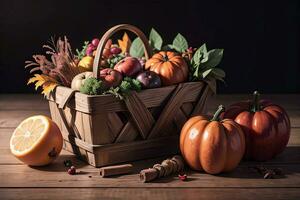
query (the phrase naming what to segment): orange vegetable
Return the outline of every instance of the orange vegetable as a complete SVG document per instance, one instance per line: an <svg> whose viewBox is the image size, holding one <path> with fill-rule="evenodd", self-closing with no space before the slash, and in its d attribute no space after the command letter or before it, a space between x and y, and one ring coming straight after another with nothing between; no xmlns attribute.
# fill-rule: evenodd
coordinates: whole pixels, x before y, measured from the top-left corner
<svg viewBox="0 0 300 200"><path fill-rule="evenodd" d="M181 56L174 52L166 51L168 52L162 51L161 51L148 60L145 65L145 69L148 70L156 72L161 78L163 85L168 86L166 85L171 85L179 83L184 82L187 80L188 76L188 66L184 59Z"/></svg>
<svg viewBox="0 0 300 200"><path fill-rule="evenodd" d="M180 148L183 156L190 167L195 170L204 171L211 174L215 174L232 170L240 163L245 151L245 139L242 130L238 124L232 120L227 119L220 121L219 116L225 109L221 105L211 120L204 116L196 116L189 119L182 128L180 138Z"/></svg>

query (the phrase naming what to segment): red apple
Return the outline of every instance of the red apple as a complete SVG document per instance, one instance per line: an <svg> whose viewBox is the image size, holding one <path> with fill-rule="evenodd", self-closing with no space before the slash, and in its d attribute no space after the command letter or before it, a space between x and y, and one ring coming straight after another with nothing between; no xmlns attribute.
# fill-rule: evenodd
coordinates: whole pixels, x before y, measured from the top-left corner
<svg viewBox="0 0 300 200"><path fill-rule="evenodd" d="M143 88L156 88L161 86L161 81L159 75L152 71L146 71L139 73L136 78L141 84Z"/></svg>
<svg viewBox="0 0 300 200"><path fill-rule="evenodd" d="M133 57L126 57L120 61L115 65L114 69L120 72L125 76L133 77L135 75L139 72L142 71L142 67L138 59Z"/></svg>
<svg viewBox="0 0 300 200"><path fill-rule="evenodd" d="M115 87L119 85L120 85L121 82L123 77L122 78L122 74L118 71L113 69L107 68L100 70L100 80L104 82L105 87L109 88L111 87Z"/></svg>

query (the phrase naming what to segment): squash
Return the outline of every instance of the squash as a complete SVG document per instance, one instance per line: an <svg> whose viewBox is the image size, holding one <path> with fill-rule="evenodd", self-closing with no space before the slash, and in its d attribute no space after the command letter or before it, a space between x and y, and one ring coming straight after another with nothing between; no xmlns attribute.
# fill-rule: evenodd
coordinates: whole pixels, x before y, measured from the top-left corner
<svg viewBox="0 0 300 200"><path fill-rule="evenodd" d="M79 91L81 86L83 85L86 79L93 77L93 72L83 72L81 73L76 75L73 79L71 83L71 88L74 90Z"/></svg>
<svg viewBox="0 0 300 200"><path fill-rule="evenodd" d="M206 172L210 174L216 174L233 170L239 163L244 155L245 147L245 140L243 132L239 125L232 120L226 119L220 121L219 116L225 109L221 104L211 120L204 116L196 116L189 119L184 125L181 131L180 138L180 149L183 156L187 163L192 169Z"/></svg>
<svg viewBox="0 0 300 200"><path fill-rule="evenodd" d="M148 70L155 72L159 75L162 81L162 85L167 86L187 81L189 69L188 71L188 66L183 57L174 52L166 51L162 51L158 53L157 53L150 58L145 64L145 69Z"/></svg>
<svg viewBox="0 0 300 200"><path fill-rule="evenodd" d="M245 159L252 160L261 161L265 161L270 159L274 157L280 153L284 150L289 140L290 134L290 121L288 116L285 110L281 107L269 101L265 100L259 100L259 94L256 90L253 95L253 100L251 101L238 102L230 106L224 114L224 118L229 118L235 120L242 128L245 135L246 142L246 146Z"/></svg>

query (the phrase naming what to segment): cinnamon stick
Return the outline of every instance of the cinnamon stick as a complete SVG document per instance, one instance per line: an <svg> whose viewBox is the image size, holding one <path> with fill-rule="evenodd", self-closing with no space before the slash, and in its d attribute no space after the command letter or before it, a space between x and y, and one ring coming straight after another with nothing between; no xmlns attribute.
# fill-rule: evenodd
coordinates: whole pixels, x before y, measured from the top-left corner
<svg viewBox="0 0 300 200"><path fill-rule="evenodd" d="M100 168L100 176L103 177L107 177L117 175L127 174L132 172L133 166L130 164L125 164L121 165L117 165L104 167Z"/></svg>
<svg viewBox="0 0 300 200"><path fill-rule="evenodd" d="M182 157L178 155L177 155L169 159L163 160L161 164L156 164L151 168L147 169L143 169L140 173L139 178L140 176L140 181L145 182L149 182L155 180L155 179L168 176L174 173L178 173L182 171L184 168L184 162Z"/></svg>

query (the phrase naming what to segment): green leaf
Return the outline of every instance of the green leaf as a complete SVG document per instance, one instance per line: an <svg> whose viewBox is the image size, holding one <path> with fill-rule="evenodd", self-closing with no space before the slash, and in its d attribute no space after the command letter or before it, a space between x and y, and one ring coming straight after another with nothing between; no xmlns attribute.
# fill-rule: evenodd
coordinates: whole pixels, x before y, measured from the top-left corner
<svg viewBox="0 0 300 200"><path fill-rule="evenodd" d="M135 91L140 91L142 88L141 84L138 80L134 79L132 79L132 89L137 90Z"/></svg>
<svg viewBox="0 0 300 200"><path fill-rule="evenodd" d="M207 55L208 57L208 59L204 62L202 63L203 67L207 68L207 69L216 67L221 61L223 56L223 49L213 49L209 51Z"/></svg>
<svg viewBox="0 0 300 200"><path fill-rule="evenodd" d="M175 37L173 41L173 45L176 51L180 52L184 52L188 47L188 43L186 39L179 33L178 33L176 37Z"/></svg>
<svg viewBox="0 0 300 200"><path fill-rule="evenodd" d="M224 78L226 76L225 72L221 69L219 68L213 68L212 72L216 77L216 78L220 77L218 78Z"/></svg>
<svg viewBox="0 0 300 200"><path fill-rule="evenodd" d="M205 70L202 74L202 77L203 79L209 75L211 73L212 69L207 69L209 70Z"/></svg>
<svg viewBox="0 0 300 200"><path fill-rule="evenodd" d="M141 39L138 36L132 43L130 49L130 54L131 56L136 57L138 58L143 56L144 54L144 46Z"/></svg>
<svg viewBox="0 0 300 200"><path fill-rule="evenodd" d="M149 37L150 43L155 49L160 50L161 50L161 49L163 42L162 38L157 31L153 28L152 28L150 32L150 36Z"/></svg>
<svg viewBox="0 0 300 200"><path fill-rule="evenodd" d="M207 50L205 42L201 47L197 49L197 50L194 54L193 58L192 59L192 64L195 65L200 65L202 57L207 55Z"/></svg>

